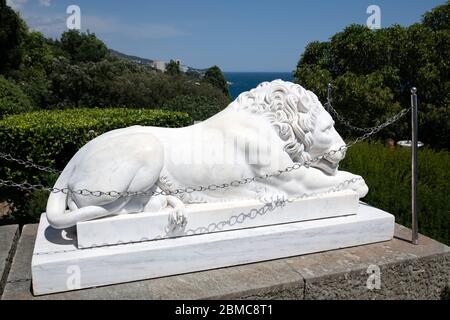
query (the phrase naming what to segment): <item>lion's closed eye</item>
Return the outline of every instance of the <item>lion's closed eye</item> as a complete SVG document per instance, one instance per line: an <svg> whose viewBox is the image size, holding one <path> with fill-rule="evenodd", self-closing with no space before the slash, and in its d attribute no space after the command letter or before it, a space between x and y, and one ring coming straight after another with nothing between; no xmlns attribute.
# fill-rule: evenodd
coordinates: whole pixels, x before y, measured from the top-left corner
<svg viewBox="0 0 450 320"><path fill-rule="evenodd" d="M329 125L324 128L326 129L323 129L323 132L327 132L327 133L331 132L333 128L335 123L334 124L334 120L333 122L329 124Z"/></svg>
<svg viewBox="0 0 450 320"><path fill-rule="evenodd" d="M323 132L327 133L331 132L331 131L333 127L333 125L330 125L326 127L323 131Z"/></svg>

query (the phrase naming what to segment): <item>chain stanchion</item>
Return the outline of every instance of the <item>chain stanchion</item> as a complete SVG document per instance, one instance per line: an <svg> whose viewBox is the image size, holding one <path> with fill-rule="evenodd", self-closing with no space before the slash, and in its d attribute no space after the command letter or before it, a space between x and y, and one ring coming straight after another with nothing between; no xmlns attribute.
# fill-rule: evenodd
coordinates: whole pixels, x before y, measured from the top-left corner
<svg viewBox="0 0 450 320"><path fill-rule="evenodd" d="M417 245L419 237L418 228L417 196L418 190L417 188L418 184L418 103L417 88L411 88L411 106L409 109L405 109L400 112L401 116L400 117L407 113L403 111L411 111L411 128L412 132L411 143L411 164L412 168L411 191L411 202L412 224L412 243ZM368 132L368 136L372 135L372 131L378 127L368 128L360 128L353 125L342 117L333 107L331 103L332 101L332 86L329 82L327 89L327 102L325 105L328 111L330 111L335 115L337 120L351 129L358 131L367 132L361 137L363 139L357 138L354 143L358 143L360 140L364 140ZM388 120L385 124L391 121Z"/></svg>
<svg viewBox="0 0 450 320"><path fill-rule="evenodd" d="M332 93L333 87L331 83L329 83L327 87L327 103L328 101L331 105L332 99Z"/></svg>
<svg viewBox="0 0 450 320"><path fill-rule="evenodd" d="M412 142L411 148L412 166L412 176L411 185L412 189L411 194L412 226L412 242L415 246L419 244L418 223L417 200L418 168L418 101L417 90L415 87L411 89L411 106L412 110L411 114Z"/></svg>

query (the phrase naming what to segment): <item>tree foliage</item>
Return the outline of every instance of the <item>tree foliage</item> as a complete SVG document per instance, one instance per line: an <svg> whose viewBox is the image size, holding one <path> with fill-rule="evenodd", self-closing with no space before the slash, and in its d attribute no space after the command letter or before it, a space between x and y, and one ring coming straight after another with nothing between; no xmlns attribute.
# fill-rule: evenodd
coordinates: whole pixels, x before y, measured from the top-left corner
<svg viewBox="0 0 450 320"><path fill-rule="evenodd" d="M228 104L229 98L218 88L209 82L199 80L198 74L190 75L181 72L179 62L172 61L168 64L166 73L160 73L150 67L122 59L112 55L106 45L91 32L84 33L74 30L66 31L56 40L46 39L40 32L29 32L17 13L7 6L4 0L0 0L2 5L0 13L2 23L0 27L0 41L2 45L0 67L4 76L28 97L37 109L73 108L82 107L109 107L146 108L153 109L173 107L180 110L180 101L188 101L190 111L195 113L197 119L202 118L200 114L210 115L212 110L219 111ZM28 110L18 106L15 110Z"/></svg>
<svg viewBox="0 0 450 320"><path fill-rule="evenodd" d="M201 84L183 75L174 76L154 71L146 67L137 65L120 59L111 57L96 63L88 62L73 64L67 58L59 57L53 60L52 71L49 75L53 95L48 108L85 107L107 107L111 106L133 108L145 108L156 109L169 106L168 102L180 97L188 95L200 98L193 100L198 102L196 113L208 114L210 112L202 109L208 105L204 101L209 101L219 111L228 104L228 100L221 91L206 83Z"/></svg>
<svg viewBox="0 0 450 320"><path fill-rule="evenodd" d="M6 79L2 76L0 76L0 120L3 116L24 112L31 111L33 108L31 100L27 97L19 87Z"/></svg>
<svg viewBox="0 0 450 320"><path fill-rule="evenodd" d="M221 70L218 66L214 66L209 68L206 72L204 77L204 81L219 89L227 96L229 96L228 85L226 80Z"/></svg>
<svg viewBox="0 0 450 320"><path fill-rule="evenodd" d="M108 49L104 43L100 40L92 33L81 33L77 30L70 30L65 32L61 36L60 45L62 49L69 57L73 62L98 62L105 58L108 53Z"/></svg>
<svg viewBox="0 0 450 320"><path fill-rule="evenodd" d="M166 69L167 74L174 76L180 75L181 73L180 65L179 61L171 60L169 60L171 61L167 64Z"/></svg>
<svg viewBox="0 0 450 320"><path fill-rule="evenodd" d="M377 30L370 30L365 26L351 25L333 36L326 42L312 42L305 49L294 72L295 81L317 93L323 102L326 98L326 86L330 81L334 86L334 106L351 122L358 126L374 126L401 109L410 106L410 89L414 86L419 88L420 107L420 118L419 134L421 140L436 148L449 148L450 142L450 2L424 14L422 22L406 27L395 25L391 27ZM407 119L382 132L383 137L392 137L396 139L407 139L410 135ZM346 135L358 134L338 125L338 129Z"/></svg>
<svg viewBox="0 0 450 320"><path fill-rule="evenodd" d="M23 49L21 45L26 33L26 26L15 11L6 5L6 0L0 0L0 70L0 74L6 74L12 70L17 69L22 60Z"/></svg>
<svg viewBox="0 0 450 320"><path fill-rule="evenodd" d="M428 27L434 31L446 30L450 30L450 7L448 4L444 4L435 8L433 11L424 14L423 21L424 25Z"/></svg>

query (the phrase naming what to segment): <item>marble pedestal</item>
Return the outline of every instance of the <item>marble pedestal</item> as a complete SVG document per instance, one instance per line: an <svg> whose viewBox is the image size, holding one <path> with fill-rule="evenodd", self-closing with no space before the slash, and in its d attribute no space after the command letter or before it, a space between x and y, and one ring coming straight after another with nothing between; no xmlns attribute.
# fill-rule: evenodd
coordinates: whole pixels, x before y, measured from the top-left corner
<svg viewBox="0 0 450 320"><path fill-rule="evenodd" d="M77 248L76 233L58 231L49 226L44 213L41 218L32 259L32 269L33 291L35 295L39 295L160 277L276 259L391 240L394 232L394 217L390 214L359 202L357 214L314 220L287 223L182 237L82 249Z"/></svg>
<svg viewBox="0 0 450 320"><path fill-rule="evenodd" d="M87 248L122 243L148 241L156 238L160 239L241 229L320 219L357 214L358 209L359 197L357 193L351 190L346 190L327 194L296 199L286 202L272 210L268 210L264 215L255 211L262 208L265 204L258 200L250 200L214 203L190 204L186 206L185 214L187 222L185 228L174 233L167 230L171 210L167 209L157 213L145 213L121 215L77 223L76 227L78 248Z"/></svg>

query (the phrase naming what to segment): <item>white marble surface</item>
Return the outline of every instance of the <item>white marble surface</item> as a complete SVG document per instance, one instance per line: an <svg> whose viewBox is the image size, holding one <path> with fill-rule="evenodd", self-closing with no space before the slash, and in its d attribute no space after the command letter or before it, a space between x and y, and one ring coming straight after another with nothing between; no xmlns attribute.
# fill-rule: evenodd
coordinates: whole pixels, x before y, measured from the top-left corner
<svg viewBox="0 0 450 320"><path fill-rule="evenodd" d="M177 216L185 214L185 205L195 203L208 203L281 196L290 197L302 194L321 193L353 179L353 183L345 184L343 188L356 191L361 199L369 190L362 177L338 169L339 162L345 157L345 143L335 129L333 119L324 108L315 94L294 83L277 80L261 84L256 88L242 94L221 112L200 123L182 128L169 128L136 126L110 131L95 138L82 147L67 164L54 186L59 189L82 190L128 193L172 191L189 187L199 189L199 185L205 188L198 192L185 192L169 196L152 197L148 196L112 197L105 194L51 193L46 210L49 223L56 228L64 228L76 225L76 223L116 214L126 214L140 212L158 212L168 207L174 208ZM287 168L292 167L296 162L308 164L289 172L283 172ZM268 174L270 178L251 181L255 177L264 177ZM235 183L249 178L251 183ZM316 157L322 160L306 163Z"/></svg>
<svg viewBox="0 0 450 320"><path fill-rule="evenodd" d="M254 218L244 217L244 214L249 214L252 210L263 207L264 203L257 200L248 200L217 203L197 204L187 205L185 213L187 223L184 229L176 233L166 232L171 209L167 209L157 213L145 213L121 215L77 223L77 239L79 248L86 248L101 245L123 242L147 241L157 237L166 238L184 235L206 233L205 227L223 222L219 227L209 229L213 232L295 222L357 214L359 197L356 192L348 190L287 202L281 207Z"/></svg>
<svg viewBox="0 0 450 320"><path fill-rule="evenodd" d="M61 231L51 228L44 213L41 218L32 260L32 277L34 294L38 295L152 278L262 261L384 241L392 239L394 231L394 217L388 213L361 203L357 215L346 216L230 231L145 242L88 249L77 249L74 233L61 235Z"/></svg>

